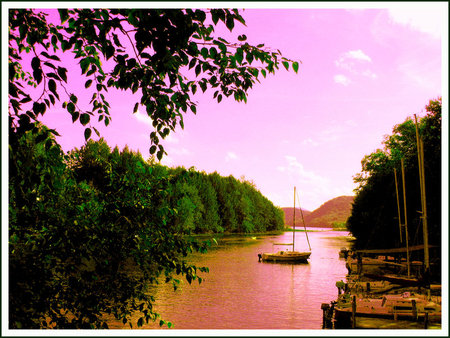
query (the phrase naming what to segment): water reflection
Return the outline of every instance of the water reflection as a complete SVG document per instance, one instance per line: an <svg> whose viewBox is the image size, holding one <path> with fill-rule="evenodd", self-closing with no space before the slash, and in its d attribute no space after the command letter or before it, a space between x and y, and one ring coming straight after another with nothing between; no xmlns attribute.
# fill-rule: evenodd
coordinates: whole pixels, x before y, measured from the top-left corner
<svg viewBox="0 0 450 338"><path fill-rule="evenodd" d="M278 251L275 242L292 242L292 232L287 232L278 236L223 237L218 239L218 243L205 255L196 254L189 258L196 266L209 266L210 274L202 274L203 281L200 286L196 281L191 286L185 281L176 293L171 284L161 285L157 291L155 308L165 320L171 321L176 329L320 329L322 322L321 303L327 303L336 298L337 292L335 282L345 278L346 273L345 262L339 259L338 253L341 247L348 246L347 232L321 231L309 233L312 253L308 264L279 264L258 262L258 253ZM296 233L296 250L305 252L308 248L304 234ZM146 328L159 328L159 325L149 324ZM110 327L121 328L120 324L111 323Z"/></svg>

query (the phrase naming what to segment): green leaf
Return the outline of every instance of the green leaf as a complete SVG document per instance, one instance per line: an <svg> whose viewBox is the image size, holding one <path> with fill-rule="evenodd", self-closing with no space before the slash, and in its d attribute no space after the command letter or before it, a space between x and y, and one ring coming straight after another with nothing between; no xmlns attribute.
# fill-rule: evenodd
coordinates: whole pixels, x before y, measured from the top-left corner
<svg viewBox="0 0 450 338"><path fill-rule="evenodd" d="M66 72L67 74L67 69L62 67L58 67L57 71L58 73L58 74L63 81L67 83L67 77Z"/></svg>
<svg viewBox="0 0 450 338"><path fill-rule="evenodd" d="M84 136L86 141L90 138L92 132L90 128L86 128L84 132Z"/></svg>
<svg viewBox="0 0 450 338"><path fill-rule="evenodd" d="M289 63L286 61L282 61L282 63L286 70L289 70Z"/></svg>
<svg viewBox="0 0 450 338"><path fill-rule="evenodd" d="M218 52L216 48L215 47L212 47L209 49L209 53L213 59L216 59L218 55Z"/></svg>
<svg viewBox="0 0 450 338"><path fill-rule="evenodd" d="M201 71L201 66L202 65L198 64L195 69L195 73L197 77L200 73Z"/></svg>
<svg viewBox="0 0 450 338"><path fill-rule="evenodd" d="M56 93L56 87L57 89L56 82L52 79L50 79L48 83L49 90L54 93Z"/></svg>
<svg viewBox="0 0 450 338"><path fill-rule="evenodd" d="M43 73L41 69L37 69L33 71L33 76L37 83L40 84L42 81L43 77L42 75Z"/></svg>
<svg viewBox="0 0 450 338"><path fill-rule="evenodd" d="M80 115L80 123L84 126L88 124L90 120L90 115L86 113L84 113Z"/></svg>
<svg viewBox="0 0 450 338"><path fill-rule="evenodd" d="M80 112L74 112L70 115L72 115L72 121L73 123L78 119L80 114L78 113Z"/></svg>
<svg viewBox="0 0 450 338"><path fill-rule="evenodd" d="M33 57L31 64L33 70L36 71L40 69L40 59L37 57Z"/></svg>
<svg viewBox="0 0 450 338"><path fill-rule="evenodd" d="M226 20L226 25L229 30L232 31L234 27L234 18L232 16L228 16Z"/></svg>
<svg viewBox="0 0 450 338"><path fill-rule="evenodd" d="M128 22L132 25L136 27L139 25L139 22L136 17L136 13L137 12L133 11L128 15Z"/></svg>
<svg viewBox="0 0 450 338"><path fill-rule="evenodd" d="M67 108L68 112L72 114L75 110L75 104L74 106L73 102L70 102L67 104Z"/></svg>
<svg viewBox="0 0 450 338"><path fill-rule="evenodd" d="M93 81L94 80L91 79L87 80L85 84L85 88L89 88L91 85Z"/></svg>
<svg viewBox="0 0 450 338"><path fill-rule="evenodd" d="M207 59L209 52L207 48L205 47L204 46L201 50L201 54L205 60L206 59Z"/></svg>
<svg viewBox="0 0 450 338"><path fill-rule="evenodd" d="M59 14L60 16L61 24L62 24L69 18L68 11L67 9L58 9Z"/></svg>
<svg viewBox="0 0 450 338"><path fill-rule="evenodd" d="M139 104L140 103L136 103L133 110L133 113L137 113L138 112Z"/></svg>
<svg viewBox="0 0 450 338"><path fill-rule="evenodd" d="M195 65L197 60L196 58L192 58L190 62L189 63L189 69L193 68Z"/></svg>
<svg viewBox="0 0 450 338"><path fill-rule="evenodd" d="M295 73L298 73L299 66L298 62L294 62L292 65L293 69Z"/></svg>
<svg viewBox="0 0 450 338"><path fill-rule="evenodd" d="M236 52L235 57L239 64L242 64L243 58L243 52L242 48L238 48Z"/></svg>
<svg viewBox="0 0 450 338"><path fill-rule="evenodd" d="M86 73L88 69L90 64L91 64L91 58L85 58L80 61L80 65L82 72L82 74L84 74Z"/></svg>

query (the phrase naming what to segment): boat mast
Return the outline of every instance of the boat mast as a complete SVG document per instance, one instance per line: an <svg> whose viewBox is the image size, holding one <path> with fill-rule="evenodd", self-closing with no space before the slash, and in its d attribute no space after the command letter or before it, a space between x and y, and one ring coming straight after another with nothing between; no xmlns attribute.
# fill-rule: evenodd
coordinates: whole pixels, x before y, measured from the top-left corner
<svg viewBox="0 0 450 338"><path fill-rule="evenodd" d="M400 204L399 199L398 186L396 169L395 167L394 169L396 192L397 203L398 215L399 230L400 238L400 243L402 243L403 242L402 237L402 230L401 217Z"/></svg>
<svg viewBox="0 0 450 338"><path fill-rule="evenodd" d="M307 241L309 248L310 252L311 250L311 248L307 232L306 227L304 220L303 213L300 205L300 201L299 203L299 207L301 215L304 228ZM297 195L298 200L300 200L298 196L298 192Z"/></svg>
<svg viewBox="0 0 450 338"><path fill-rule="evenodd" d="M425 185L424 164L424 160L423 141L419 133L418 123L416 114L414 115L415 119L416 135L417 142L418 164L419 170L420 188L421 196L422 212L423 228L424 250L424 258L425 268L428 273L430 266L429 259L428 236L427 216L426 203Z"/></svg>
<svg viewBox="0 0 450 338"><path fill-rule="evenodd" d="M407 221L407 217L406 196L405 179L404 162L402 157L401 162L402 174L403 192L404 210L405 230L406 246L407 260L407 264L408 278L410 275L410 265L409 244L409 239Z"/></svg>
<svg viewBox="0 0 450 338"><path fill-rule="evenodd" d="M295 204L296 192L296 188L294 185L294 203L293 220L293 246L292 251L295 251Z"/></svg>

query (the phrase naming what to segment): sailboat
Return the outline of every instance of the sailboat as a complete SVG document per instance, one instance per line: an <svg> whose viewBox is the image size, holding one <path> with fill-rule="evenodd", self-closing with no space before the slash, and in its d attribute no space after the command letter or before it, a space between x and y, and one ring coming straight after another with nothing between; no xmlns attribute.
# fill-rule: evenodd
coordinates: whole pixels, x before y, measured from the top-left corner
<svg viewBox="0 0 450 338"><path fill-rule="evenodd" d="M303 218L303 214L300 208L302 214L302 218L306 236L309 248L310 251L306 252L301 252L295 251L295 205L296 189L294 186L294 203L293 226L293 242L286 245L292 245L292 251L287 250L279 251L275 253L267 253L259 254L260 259L264 262L294 263L307 263L309 258L311 254L311 250L305 224Z"/></svg>

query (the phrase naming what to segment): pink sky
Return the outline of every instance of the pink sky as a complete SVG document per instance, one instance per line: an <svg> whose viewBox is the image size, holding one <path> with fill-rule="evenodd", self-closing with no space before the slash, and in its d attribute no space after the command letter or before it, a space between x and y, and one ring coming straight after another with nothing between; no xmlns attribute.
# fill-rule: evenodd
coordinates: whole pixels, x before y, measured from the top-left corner
<svg viewBox="0 0 450 338"><path fill-rule="evenodd" d="M263 79L249 93L247 104L225 99L219 104L212 99L213 92L194 96L197 103L197 115L185 114L185 130L179 129L162 142L168 154L162 161L165 165L191 167L210 173L216 171L222 175L244 176L255 183L258 189L277 206L292 206L294 185L299 190L301 207L312 211L328 200L341 195L353 195L353 176L361 171L361 158L381 147L384 135L391 134L393 127L415 113L423 117L427 102L446 93L448 88L448 35L448 3L397 3L396 9L381 8L390 3L371 3L379 8L349 10L344 3L332 3L336 9L321 9L294 8L305 4L288 2L289 9L247 9L242 12L248 27L238 25L232 35L246 34L250 43L261 43L282 51L285 57L302 61L298 74L282 69L274 76ZM133 107L138 98L126 93L110 91L109 100L111 107L112 123L107 127L96 125L111 147L127 145L147 157L150 144L151 121L142 112L132 115ZM65 150L83 146L83 129L78 123L73 125L68 113L57 108L46 113L43 122L59 131L62 136L58 140ZM278 3L246 3L254 7L274 7ZM80 76L78 85L83 86L85 79ZM324 6L313 2L311 6Z"/></svg>

